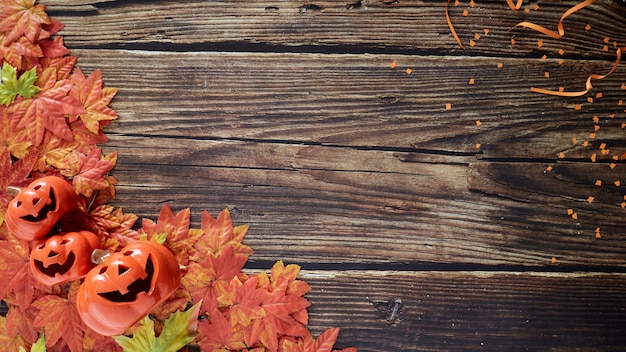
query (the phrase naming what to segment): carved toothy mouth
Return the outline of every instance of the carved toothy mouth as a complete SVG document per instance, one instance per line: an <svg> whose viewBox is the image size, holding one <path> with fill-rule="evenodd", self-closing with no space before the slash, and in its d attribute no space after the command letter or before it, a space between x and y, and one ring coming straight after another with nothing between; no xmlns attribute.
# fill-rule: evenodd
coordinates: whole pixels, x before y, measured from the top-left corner
<svg viewBox="0 0 626 352"><path fill-rule="evenodd" d="M138 294L142 292L149 293L152 286L152 281L154 274L154 266L152 261L151 256L149 256L146 263L146 268L145 268L147 275L144 279L137 279L134 281L127 287L128 291L126 294L123 294L118 291L106 292L102 293L98 293L98 295L109 301L122 303L125 302L132 302L136 301Z"/></svg>
<svg viewBox="0 0 626 352"><path fill-rule="evenodd" d="M55 211L57 207L57 203L55 195L51 187L49 194L50 203L43 206L38 213L37 216L29 215L22 216L21 219L30 222L38 222L47 218L49 213ZM33 201L33 205L36 205L42 198L35 198L31 201ZM21 202L18 202L17 206L21 206Z"/></svg>
<svg viewBox="0 0 626 352"><path fill-rule="evenodd" d="M67 257L64 263L60 264L56 263L48 265L48 267L45 267L42 261L34 260L37 270L42 273L50 277L55 277L55 275L62 275L66 273L71 269L75 262L75 256L72 251Z"/></svg>

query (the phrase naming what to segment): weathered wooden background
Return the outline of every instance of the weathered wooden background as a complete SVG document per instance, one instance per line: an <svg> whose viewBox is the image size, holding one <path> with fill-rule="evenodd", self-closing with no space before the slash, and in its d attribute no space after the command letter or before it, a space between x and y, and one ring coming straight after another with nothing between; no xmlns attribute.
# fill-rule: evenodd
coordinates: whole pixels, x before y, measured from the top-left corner
<svg viewBox="0 0 626 352"><path fill-rule="evenodd" d="M51 16L67 25L61 34L84 72L101 69L107 86L120 88L112 106L121 117L106 130L110 138L105 150L121 152L114 175L119 181L116 205L141 216L156 218L164 202L176 210L191 207L196 225L203 208L214 214L228 206L236 223L252 226L246 241L255 251L249 269L268 269L276 259L303 265L303 276L312 286L311 328L315 335L332 326L342 327L337 347L356 346L362 351L465 350L622 350L626 344L626 218L625 199L626 107L626 65L605 80L593 81L594 90L582 98L563 98L531 93L529 87L581 90L589 73L606 73L616 61L616 47L626 44L626 7L619 1L599 1L565 19L565 36L558 40L513 25L528 20L555 30L559 17L578 1L534 1L523 6L529 10L511 11L504 1L477 1L474 8L466 1L450 8L450 16L466 50L455 43L445 21L445 1L376 0L317 1L265 0L127 1L45 0Z"/></svg>

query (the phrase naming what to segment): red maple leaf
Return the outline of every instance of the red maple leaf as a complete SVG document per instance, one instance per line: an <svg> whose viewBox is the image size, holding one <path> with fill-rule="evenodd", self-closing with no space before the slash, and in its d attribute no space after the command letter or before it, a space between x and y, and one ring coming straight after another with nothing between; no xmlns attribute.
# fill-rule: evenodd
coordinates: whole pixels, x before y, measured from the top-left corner
<svg viewBox="0 0 626 352"><path fill-rule="evenodd" d="M78 115L86 112L82 104L75 99L67 95L73 85L69 80L56 81L56 69L50 68L43 72L41 77L38 77L38 82L43 79L43 84L38 84L42 89L37 96L27 99L18 98L6 111L11 114L11 123L17 128L23 128L27 129L29 138L34 145L38 146L42 141L46 130L65 140L73 141L73 135L67 123L66 115Z"/></svg>
<svg viewBox="0 0 626 352"><path fill-rule="evenodd" d="M101 148L95 148L87 155L77 151L73 151L65 156L65 164L61 172L64 176L72 178L72 184L77 192L88 198L91 197L94 191L106 189L112 186L109 179L104 176L115 166L117 158L117 152L111 153L103 158Z"/></svg>
<svg viewBox="0 0 626 352"><path fill-rule="evenodd" d="M0 350L4 352L19 352L21 347L25 349L29 347L28 343L22 336L18 335L13 335L9 334L6 328L6 322L7 318L3 316L0 316Z"/></svg>
<svg viewBox="0 0 626 352"><path fill-rule="evenodd" d="M8 336L22 336L28 343L34 343L38 338L38 332L33 325L36 312L34 308L30 307L23 311L16 307L11 305L6 316L6 331Z"/></svg>
<svg viewBox="0 0 626 352"><path fill-rule="evenodd" d="M95 232L102 238L106 238L110 241L113 240L115 244L110 243L111 247L105 245L105 249L115 250L119 247L123 247L132 242L139 240L139 233L132 228L138 218L135 214L129 213L123 213L122 208L116 208L110 205L100 205L89 212L88 220Z"/></svg>
<svg viewBox="0 0 626 352"><path fill-rule="evenodd" d="M224 209L215 220L207 211L202 212L201 228L204 233L194 246L200 256L204 256L207 251L213 253L218 253L224 248L230 246L234 253L249 255L253 253L252 249L242 243L249 226L244 225L233 227L231 216L228 209Z"/></svg>
<svg viewBox="0 0 626 352"><path fill-rule="evenodd" d="M5 0L0 8L0 32L4 32L6 36L5 40L7 44L12 42L22 36L26 37L31 43L35 43L39 38L42 25L47 24L52 24L51 20L45 12L46 6L39 4L35 4L37 0Z"/></svg>
<svg viewBox="0 0 626 352"><path fill-rule="evenodd" d="M235 277L226 285L218 285L218 295L217 299L219 304L223 307L229 307L228 315L232 325L234 326L238 325L243 328L248 327L252 320L264 317L266 313L260 305L265 299L268 294L265 290L257 288L258 281L258 277L254 276L242 283L239 277Z"/></svg>
<svg viewBox="0 0 626 352"><path fill-rule="evenodd" d="M80 282L75 280L70 286L69 297L65 298L57 295L47 295L40 298L33 302L31 305L39 310L34 320L34 326L43 328L47 346L52 346L58 343L62 339L71 352L83 352L83 338L86 328L80 316L76 307L75 298Z"/></svg>
<svg viewBox="0 0 626 352"><path fill-rule="evenodd" d="M24 37L21 37L16 40L8 43L4 34L0 34L0 57L17 69L22 70L27 70L35 66L38 58L42 58L43 54L41 47L37 44L32 43Z"/></svg>
<svg viewBox="0 0 626 352"><path fill-rule="evenodd" d="M29 275L29 264L30 250L27 242L15 238L10 234L8 239L0 241L0 281L3 285L0 285L0 298L7 299L7 295L13 294L12 301L23 310L27 309L34 297L34 287L35 283Z"/></svg>
<svg viewBox="0 0 626 352"><path fill-rule="evenodd" d="M210 313L210 320L201 320L198 325L199 337L198 343L203 351L216 351L239 350L243 349L246 347L243 341L243 334L242 330L236 327L232 326L230 321L218 310L215 310Z"/></svg>
<svg viewBox="0 0 626 352"><path fill-rule="evenodd" d="M117 89L111 88L103 88L103 84L101 71L97 70L91 73L87 79L78 67L71 76L74 86L68 95L82 103L87 112L79 116L88 130L94 134L98 134L101 126L101 121L109 121L117 118L116 112L108 106L108 105L117 92Z"/></svg>

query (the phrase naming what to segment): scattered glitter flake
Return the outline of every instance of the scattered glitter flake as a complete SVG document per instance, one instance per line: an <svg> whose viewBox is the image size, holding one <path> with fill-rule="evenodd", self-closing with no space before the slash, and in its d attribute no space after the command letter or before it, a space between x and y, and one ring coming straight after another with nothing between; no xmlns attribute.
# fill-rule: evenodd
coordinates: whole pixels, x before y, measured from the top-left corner
<svg viewBox="0 0 626 352"><path fill-rule="evenodd" d="M390 63L389 67L390 65L390 68L395 69L397 66L397 62L398 61L394 60Z"/></svg>
<svg viewBox="0 0 626 352"><path fill-rule="evenodd" d="M525 13L529 13L530 12L530 8L525 8L524 11Z"/></svg>
<svg viewBox="0 0 626 352"><path fill-rule="evenodd" d="M626 128L626 123L622 123L621 126L622 129Z"/></svg>
<svg viewBox="0 0 626 352"><path fill-rule="evenodd" d="M454 5L455 6L459 6L460 5L460 1L459 0L455 0Z"/></svg>
<svg viewBox="0 0 626 352"><path fill-rule="evenodd" d="M606 148L606 143L601 143L599 147L600 150L602 150Z"/></svg>
<svg viewBox="0 0 626 352"><path fill-rule="evenodd" d="M566 89L563 87L559 87L558 90L560 92L562 92Z"/></svg>
<svg viewBox="0 0 626 352"><path fill-rule="evenodd" d="M620 88L626 90L626 83L622 83Z"/></svg>

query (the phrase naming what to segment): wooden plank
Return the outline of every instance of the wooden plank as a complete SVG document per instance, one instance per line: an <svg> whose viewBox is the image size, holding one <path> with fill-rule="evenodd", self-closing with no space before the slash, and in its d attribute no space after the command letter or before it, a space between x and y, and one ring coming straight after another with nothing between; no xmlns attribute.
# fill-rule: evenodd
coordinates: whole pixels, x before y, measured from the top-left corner
<svg viewBox="0 0 626 352"><path fill-rule="evenodd" d="M142 216L156 219L162 203L168 202L176 209L191 207L196 225L201 211L205 209L215 213L227 206L233 211L235 221L252 225L247 240L255 250L258 261L281 258L300 263L344 263L354 265L390 264L419 266L426 264L549 266L551 257L557 256L563 265L622 266L626 248L623 231L622 188L612 185L608 176L623 173L623 165L613 171L606 165L605 186L597 188L593 174L585 174L587 163L557 164L553 173L547 174L542 163L503 163L479 162L473 157L429 154L248 141L224 141L113 135L106 151L118 150L120 155L114 174L119 180L116 204ZM575 221L567 213L567 208L575 208L581 218ZM595 238L595 228L602 227L602 239ZM590 194L598 198L592 204L586 201Z"/></svg>
<svg viewBox="0 0 626 352"><path fill-rule="evenodd" d="M344 146L380 147L384 149L412 149L469 154L484 153L484 157L493 158L511 157L555 159L564 150L568 157L589 159L589 150L607 141L614 153L626 151L623 141L624 106L617 105L624 93L620 83L626 81L626 71L622 70L595 85L604 97L589 104L585 98L560 98L530 92L529 87L581 89L588 73L607 71L613 63L571 60L558 67L558 63L527 59L469 58L445 58L426 56L233 53L180 53L107 50L75 50L80 66L88 72L101 68L108 86L121 89L112 105L122 118L108 128L106 132L152 136L270 140ZM593 115L603 118L596 139L587 138L594 125ZM396 59L400 68L393 70L388 64ZM589 149L580 147L585 138L591 142ZM544 76L544 70L555 70L548 80ZM577 148L573 148L571 137L578 137ZM413 67L410 76L404 72L404 67ZM473 86L467 83L472 76L477 80ZM497 62L503 62L505 67L498 69ZM581 111L574 110L581 103ZM480 151L474 146L481 143Z"/></svg>
<svg viewBox="0 0 626 352"><path fill-rule="evenodd" d="M618 1L596 3L570 16L565 22L567 35L558 42L538 33L512 27L522 21L532 21L554 30L559 16L579 1L561 1L557 4L540 4L540 9L529 13L522 11L511 11L503 1L481 1L479 6L470 9L466 1L459 7L452 6L450 14L456 29L468 51L462 51L455 42L445 21L445 1L426 1L348 0L341 2L322 0L307 2L296 2L285 0L259 1L209 1L199 0L183 2L175 1L96 1L58 0L47 4L55 18L67 24L63 34L70 47L122 47L184 45L195 45L198 50L210 48L228 48L236 50L242 46L254 49L256 44L268 45L256 49L266 51L277 46L288 50L341 51L438 51L451 53L501 55L536 55L539 50L535 41L542 39L549 56L556 56L559 48L563 48L568 55L579 54L589 57L613 57L612 53L604 52L602 39L606 36L623 44L626 40L625 33L620 30L626 21L626 8L620 6ZM483 34L485 27L491 31L472 47L468 45L476 33ZM511 46L511 38L515 38L519 44ZM593 30L585 31L585 24L590 24ZM467 17L461 14L464 9L469 10Z"/></svg>
<svg viewBox="0 0 626 352"><path fill-rule="evenodd" d="M622 274L481 272L442 272L304 271L301 276L313 287L308 296L313 305L309 308L311 330L315 336L332 326L341 327L337 346L357 346L360 351L405 351L480 350L501 351L524 350L621 350L626 343L624 328L626 321L626 276ZM396 299L402 302L394 320L392 314Z"/></svg>

